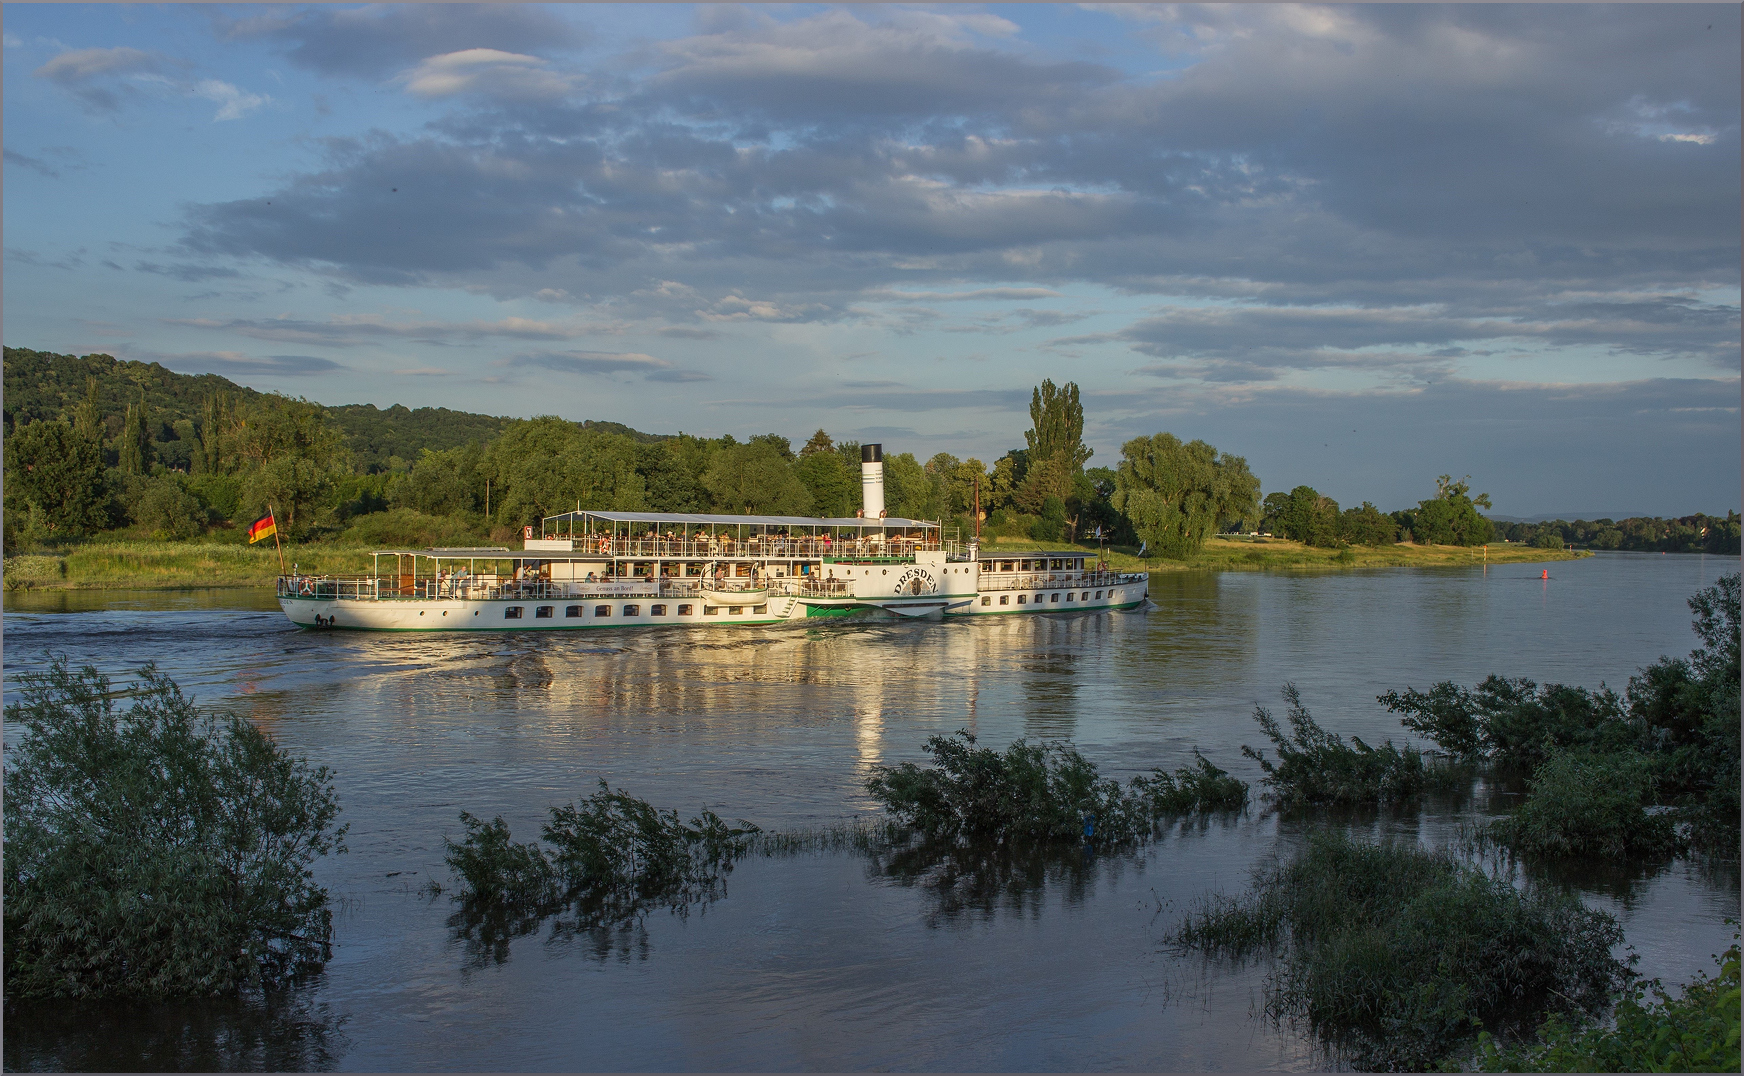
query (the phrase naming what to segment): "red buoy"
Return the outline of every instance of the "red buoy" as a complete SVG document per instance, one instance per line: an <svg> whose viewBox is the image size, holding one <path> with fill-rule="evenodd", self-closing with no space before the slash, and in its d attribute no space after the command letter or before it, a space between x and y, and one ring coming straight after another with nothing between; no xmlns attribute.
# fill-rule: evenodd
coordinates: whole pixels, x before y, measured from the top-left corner
<svg viewBox="0 0 1744 1076"><path fill-rule="evenodd" d="M1548 580L1548 569L1544 569L1541 574L1541 579Z"/></svg>

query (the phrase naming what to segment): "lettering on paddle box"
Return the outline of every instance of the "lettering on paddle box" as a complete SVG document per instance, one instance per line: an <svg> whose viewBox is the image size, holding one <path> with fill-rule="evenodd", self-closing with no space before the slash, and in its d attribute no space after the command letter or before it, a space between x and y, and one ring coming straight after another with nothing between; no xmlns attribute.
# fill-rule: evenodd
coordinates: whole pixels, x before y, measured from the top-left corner
<svg viewBox="0 0 1744 1076"><path fill-rule="evenodd" d="M905 571L897 580L895 590L899 594L917 595L935 593L937 589L937 583L929 572L916 566Z"/></svg>

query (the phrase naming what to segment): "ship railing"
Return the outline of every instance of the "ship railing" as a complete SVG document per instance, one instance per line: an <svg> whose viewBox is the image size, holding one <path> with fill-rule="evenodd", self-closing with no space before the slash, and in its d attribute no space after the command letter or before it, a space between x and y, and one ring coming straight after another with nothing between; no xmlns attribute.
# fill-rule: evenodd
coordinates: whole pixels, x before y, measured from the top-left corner
<svg viewBox="0 0 1744 1076"><path fill-rule="evenodd" d="M979 591L1003 591L1057 589L1119 585L1142 581L1142 576L1116 572L983 573L980 577Z"/></svg>
<svg viewBox="0 0 1744 1076"><path fill-rule="evenodd" d="M789 596L824 598L850 598L854 596L853 581L809 576L776 577L765 581L769 591Z"/></svg>
<svg viewBox="0 0 1744 1076"><path fill-rule="evenodd" d="M915 551L936 551L944 547L938 540L888 536L878 539L825 540L821 538L755 537L743 540L722 537L715 539L681 538L615 538L603 536L581 536L574 539L573 554L617 558L805 558L859 556L912 556ZM523 556L536 557L539 551L527 551Z"/></svg>
<svg viewBox="0 0 1744 1076"><path fill-rule="evenodd" d="M671 578L623 577L584 581L533 581L505 582L494 578L462 577L405 579L400 577L336 577L299 575L279 577L276 584L278 595L322 600L417 601L470 600L543 600L642 597L682 598L699 596L703 589L720 592L765 591L800 597L853 597L852 582L807 575L708 579L704 577ZM636 584L628 590L622 584Z"/></svg>

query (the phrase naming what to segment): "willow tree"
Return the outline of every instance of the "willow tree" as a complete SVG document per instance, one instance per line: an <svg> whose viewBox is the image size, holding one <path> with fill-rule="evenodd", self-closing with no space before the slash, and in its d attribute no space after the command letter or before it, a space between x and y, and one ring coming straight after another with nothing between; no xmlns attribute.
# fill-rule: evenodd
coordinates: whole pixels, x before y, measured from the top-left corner
<svg viewBox="0 0 1744 1076"><path fill-rule="evenodd" d="M1151 549L1169 559L1184 559L1198 551L1210 535L1229 524L1258 519L1260 484L1243 457L1222 454L1201 439L1184 443L1169 433L1161 433L1134 439L1122 446L1123 458L1116 472L1112 505L1130 520L1139 538Z"/></svg>

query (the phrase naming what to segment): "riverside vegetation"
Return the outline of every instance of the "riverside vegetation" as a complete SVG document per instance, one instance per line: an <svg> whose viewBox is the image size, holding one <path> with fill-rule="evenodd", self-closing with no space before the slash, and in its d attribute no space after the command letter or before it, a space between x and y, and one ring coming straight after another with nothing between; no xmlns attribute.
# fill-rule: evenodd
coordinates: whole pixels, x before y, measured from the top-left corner
<svg viewBox="0 0 1744 1076"><path fill-rule="evenodd" d="M142 670L125 712L101 674L60 662L21 677L21 697L6 713L26 734L7 759L6 953L8 1002L53 998L155 998L259 993L320 968L332 938L327 896L307 871L314 858L343 848L330 772L290 757L240 718L200 711L155 669ZM1270 957L1266 1013L1278 1020L1302 1019L1322 1042L1360 1066L1424 1068L1440 1063L1540 1067L1571 1057L1675 1060L1680 1067L1737 1067L1736 953L1677 1001L1649 1001L1609 951L1621 938L1614 921L1551 886L1526 885L1443 852L1364 842L1323 824L1291 861L1262 870L1245 898L1213 897L1166 936L1171 944L1238 959ZM1096 851L1117 855L1157 836L1166 819L1246 809L1249 787L1206 759L1116 782L1070 744L1017 741L1000 752L964 732L927 741L930 763L875 767L866 788L886 808L883 820L797 833L772 833L704 811L689 821L603 783L591 796L551 809L539 843L516 843L505 821L461 814L462 835L445 839L446 860L458 881L450 924L476 961L506 960L510 942L550 922L552 935L625 951L654 910L683 916L726 896L725 880L741 857L844 849L866 856L877 874L926 889L941 915L1032 902L1046 882L1082 879ZM1288 686L1290 736L1263 708L1256 714L1280 755L1265 772L1269 801L1281 810L1408 800L1434 784L1431 761L1407 748L1376 748L1323 731ZM1544 702L1581 696L1516 684L1490 719L1465 722L1462 695L1438 684L1438 722L1466 757L1510 752L1541 759L1540 772L1567 756L1555 741L1609 735L1608 720ZM1662 659L1647 676L1679 706L1721 707L1729 669L1736 698L1738 582L1731 578L1691 599L1704 645L1689 659ZM1693 816L1676 824L1693 832L1708 800L1696 774ZM1651 772L1687 770L1661 758Z"/></svg>
<svg viewBox="0 0 1744 1076"><path fill-rule="evenodd" d="M319 856L345 850L331 772L290 756L240 716L199 710L168 678L147 665L126 691L132 704L122 710L108 678L90 666L74 671L59 657L44 671L19 674L19 699L5 708L5 720L25 731L19 744L6 752L4 941L6 1000L222 995L281 986L321 966L328 957L332 927L326 892L310 880L307 867Z"/></svg>
<svg viewBox="0 0 1744 1076"><path fill-rule="evenodd" d="M1252 890L1242 898L1214 897L1177 927L1169 939L1173 944L1233 958L1272 954L1277 966L1267 981L1265 1011L1272 1019L1302 1021L1359 1068L1422 1072L1468 1046L1482 1028L1524 1023L1548 1010L1596 1016L1625 981L1627 968L1610 954L1623 935L1612 916L1584 908L1575 896L1547 889L1526 889L1445 855L1412 846L1367 844L1335 832L1319 832L1291 861L1260 871Z"/></svg>
<svg viewBox="0 0 1744 1076"><path fill-rule="evenodd" d="M1322 830L1293 861L1262 871L1245 898L1215 897L1170 935L1175 944L1238 959L1264 954L1277 963L1267 985L1267 1014L1275 1019L1299 1019L1361 1067L1415 1069L1476 1063L1493 1070L1738 1070L1737 949L1722 957L1719 978L1699 978L1679 1001L1660 993L1651 1004L1609 952L1622 938L1613 920L1544 885L1515 886L1509 874L1417 848L1366 844ZM1740 576L1733 573L1689 598L1698 646L1687 658L1663 657L1631 678L1624 694L1492 675L1472 690L1445 681L1425 690L1388 691L1378 700L1442 749L1433 755L1387 743L1378 748L1323 730L1287 684L1289 732L1262 706L1254 717L1278 752L1275 764L1253 747L1242 750L1262 766L1268 804L1286 812L1408 804L1430 790L1462 790L1475 775L1527 778L1529 793L1519 808L1479 829L1474 848L1500 847L1510 869L1547 861L1587 863L1648 859L1684 852L1735 862L1739 854Z"/></svg>
<svg viewBox="0 0 1744 1076"><path fill-rule="evenodd" d="M364 548L501 543L544 516L577 508L846 516L859 504L858 444L818 431L801 446L774 432L739 439L646 434L612 422L496 418L432 408L329 407L241 388L214 375L184 376L150 364L6 348L5 353L6 585L155 586L270 583L277 566L272 551L243 548L243 528L271 506L304 567L353 571ZM1115 466L1086 467L1093 454L1083 443L1083 412L1076 385L1044 382L1033 390L1026 441L990 464L940 453L923 462L901 452L885 454L886 501L892 515L939 520L965 537L978 529L990 544L1110 547L1124 558L1118 567L1341 567L1439 561L1494 539L1467 480L1441 476L1434 497L1389 515L1368 504L1345 511L1307 486L1265 497L1244 459L1164 432L1127 441ZM1257 529L1278 535L1275 542L1222 543L1218 535Z"/></svg>

